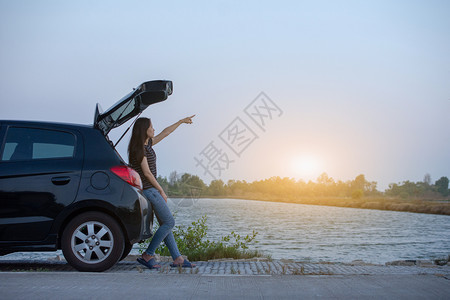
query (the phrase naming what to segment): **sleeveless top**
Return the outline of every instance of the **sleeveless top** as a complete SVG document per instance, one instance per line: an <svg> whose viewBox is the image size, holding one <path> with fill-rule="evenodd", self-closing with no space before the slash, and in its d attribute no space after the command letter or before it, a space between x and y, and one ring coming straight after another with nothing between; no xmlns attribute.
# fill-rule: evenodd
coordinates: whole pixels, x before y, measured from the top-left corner
<svg viewBox="0 0 450 300"><path fill-rule="evenodd" d="M152 147L152 139L149 139L149 143L146 145L144 145L144 154L147 159L148 165L151 172L155 178L156 180L157 176L156 159L156 154L153 148ZM143 186L143 189L146 189L154 187L147 179L144 175L140 163L133 159L134 160L130 161L131 167L137 171L141 178Z"/></svg>

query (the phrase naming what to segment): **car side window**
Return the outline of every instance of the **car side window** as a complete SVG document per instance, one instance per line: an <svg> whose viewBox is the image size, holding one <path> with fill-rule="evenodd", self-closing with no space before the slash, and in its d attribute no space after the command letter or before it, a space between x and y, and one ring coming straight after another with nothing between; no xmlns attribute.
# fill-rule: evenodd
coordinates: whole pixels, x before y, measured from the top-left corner
<svg viewBox="0 0 450 300"><path fill-rule="evenodd" d="M41 159L64 158L69 158L74 156L76 140L74 135L68 132L52 130L20 127L10 127L7 132L6 139L3 152L1 157L1 161L10 161L33 160Z"/></svg>

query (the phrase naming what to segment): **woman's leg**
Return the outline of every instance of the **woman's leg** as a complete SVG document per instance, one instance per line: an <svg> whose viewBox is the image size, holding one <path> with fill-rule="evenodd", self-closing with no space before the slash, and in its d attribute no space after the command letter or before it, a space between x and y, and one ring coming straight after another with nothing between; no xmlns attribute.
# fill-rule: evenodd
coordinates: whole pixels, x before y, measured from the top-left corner
<svg viewBox="0 0 450 300"><path fill-rule="evenodd" d="M168 248L173 260L177 260L175 259L181 256L172 232L171 230L164 240L164 242Z"/></svg>
<svg viewBox="0 0 450 300"><path fill-rule="evenodd" d="M156 215L160 226L153 236L151 241L145 253L151 256L155 256L155 251L162 241L163 239L170 252L173 259L181 256L178 249L176 242L173 235L172 230L175 224L173 216L168 207L166 202L159 192L156 189L152 188L150 189L144 190L144 194L151 203L154 211Z"/></svg>

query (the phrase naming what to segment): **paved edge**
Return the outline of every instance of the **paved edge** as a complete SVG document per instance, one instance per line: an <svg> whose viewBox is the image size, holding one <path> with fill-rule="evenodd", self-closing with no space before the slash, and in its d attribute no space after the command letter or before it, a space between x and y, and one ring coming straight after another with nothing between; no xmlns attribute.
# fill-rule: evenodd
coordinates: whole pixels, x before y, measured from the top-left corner
<svg viewBox="0 0 450 300"><path fill-rule="evenodd" d="M258 276L269 275L434 275L442 277L446 279L450 279L450 265L440 266L430 264L390 265L373 265L361 263L350 264L338 263L316 263L298 262L287 260L227 260L205 261L194 262L197 266L194 268L174 268L170 267L170 263L166 261L160 263L162 268L158 270L149 270L135 261L135 257L130 257L125 260L118 263L103 273L140 273L163 274L195 274L209 276L232 275ZM42 261L0 260L0 272L78 272L73 268L64 261Z"/></svg>

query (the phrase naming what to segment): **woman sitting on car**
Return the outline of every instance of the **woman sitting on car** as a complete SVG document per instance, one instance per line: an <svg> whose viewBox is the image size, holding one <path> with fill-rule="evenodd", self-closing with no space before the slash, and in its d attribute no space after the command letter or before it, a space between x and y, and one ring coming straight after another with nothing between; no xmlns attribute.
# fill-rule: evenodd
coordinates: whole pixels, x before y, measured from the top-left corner
<svg viewBox="0 0 450 300"><path fill-rule="evenodd" d="M163 240L168 248L173 259L172 267L186 267L191 268L196 266L181 256L172 232L175 222L172 214L167 204L167 196L157 180L156 154L152 147L165 138L183 123L191 124L195 115L183 119L166 128L159 134L155 136L155 131L149 118L139 118L134 125L128 149L129 160L131 167L135 169L141 177L143 185L143 191L145 196L152 206L160 226L154 235L147 249L137 261L148 268L152 269L162 267L155 261L155 251Z"/></svg>

